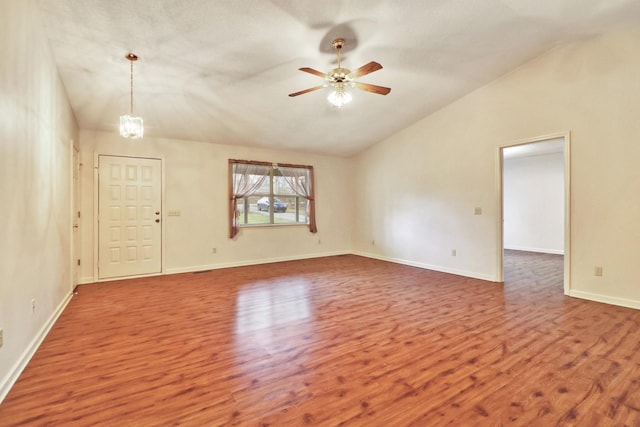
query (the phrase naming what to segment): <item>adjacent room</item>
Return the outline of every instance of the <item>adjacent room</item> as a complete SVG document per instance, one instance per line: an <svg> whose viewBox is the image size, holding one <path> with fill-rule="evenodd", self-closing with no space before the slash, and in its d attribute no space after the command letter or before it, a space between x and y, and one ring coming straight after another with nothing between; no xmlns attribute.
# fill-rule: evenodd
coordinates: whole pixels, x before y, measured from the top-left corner
<svg viewBox="0 0 640 427"><path fill-rule="evenodd" d="M0 426L89 425L635 425L640 424L640 225L640 119L640 3L634 0L484 1L350 1L249 0L241 3L188 0L5 0L0 3L0 201L4 207L0 249Z"/></svg>

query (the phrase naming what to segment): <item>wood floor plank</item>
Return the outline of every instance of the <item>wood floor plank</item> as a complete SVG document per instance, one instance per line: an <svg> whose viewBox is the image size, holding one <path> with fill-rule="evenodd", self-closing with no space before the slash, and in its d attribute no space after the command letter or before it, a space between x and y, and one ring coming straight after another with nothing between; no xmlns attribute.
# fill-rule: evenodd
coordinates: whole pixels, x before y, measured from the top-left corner
<svg viewBox="0 0 640 427"><path fill-rule="evenodd" d="M640 426L640 311L570 298L563 294L562 256L505 251L505 284L488 282L350 255L84 285L72 300L0 407L0 426L93 425L180 426L366 426L524 425Z"/></svg>

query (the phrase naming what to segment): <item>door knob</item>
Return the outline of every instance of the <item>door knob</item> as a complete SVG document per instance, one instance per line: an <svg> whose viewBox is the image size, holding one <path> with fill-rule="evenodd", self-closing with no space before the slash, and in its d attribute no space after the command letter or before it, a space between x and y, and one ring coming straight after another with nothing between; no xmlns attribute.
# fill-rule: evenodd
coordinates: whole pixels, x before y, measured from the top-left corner
<svg viewBox="0 0 640 427"><path fill-rule="evenodd" d="M160 214L160 211L156 211L155 214L158 215Z"/></svg>
<svg viewBox="0 0 640 427"><path fill-rule="evenodd" d="M158 223L160 222L160 219L155 219L155 222Z"/></svg>

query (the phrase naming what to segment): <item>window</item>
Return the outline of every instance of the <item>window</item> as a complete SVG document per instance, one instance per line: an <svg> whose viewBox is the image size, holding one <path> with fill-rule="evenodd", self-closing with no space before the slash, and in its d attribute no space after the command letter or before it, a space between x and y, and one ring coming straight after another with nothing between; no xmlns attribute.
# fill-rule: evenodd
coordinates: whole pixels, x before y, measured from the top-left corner
<svg viewBox="0 0 640 427"><path fill-rule="evenodd" d="M307 224L311 232L316 232L315 217L315 203L313 183L313 166L306 166L237 160L229 159L230 185L230 238L234 237L241 226L254 226L300 224Z"/></svg>

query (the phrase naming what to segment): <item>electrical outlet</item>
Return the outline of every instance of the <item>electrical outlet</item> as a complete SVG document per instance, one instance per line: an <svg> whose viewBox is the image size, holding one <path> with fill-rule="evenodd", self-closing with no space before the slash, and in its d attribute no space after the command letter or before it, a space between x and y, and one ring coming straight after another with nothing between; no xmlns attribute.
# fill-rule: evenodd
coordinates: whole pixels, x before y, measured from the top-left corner
<svg viewBox="0 0 640 427"><path fill-rule="evenodd" d="M33 299L31 301L32 312L35 313L36 311L36 301L37 300Z"/></svg>
<svg viewBox="0 0 640 427"><path fill-rule="evenodd" d="M320 245L321 244L321 240L319 238L318 240L318 244Z"/></svg>
<svg viewBox="0 0 640 427"><path fill-rule="evenodd" d="M181 211L177 210L170 210L172 211L168 211L168 216L181 216Z"/></svg>
<svg viewBox="0 0 640 427"><path fill-rule="evenodd" d="M217 254L217 248L213 247L215 248L212 248L212 252L213 254Z"/></svg>
<svg viewBox="0 0 640 427"><path fill-rule="evenodd" d="M453 257L457 256L457 251L456 249L452 249L451 254L451 256L455 256Z"/></svg>
<svg viewBox="0 0 640 427"><path fill-rule="evenodd" d="M477 207L475 208L474 209L474 214L477 215L482 215L482 209L481 207Z"/></svg>
<svg viewBox="0 0 640 427"><path fill-rule="evenodd" d="M375 240L372 240L371 243L372 246L375 246Z"/></svg>
<svg viewBox="0 0 640 427"><path fill-rule="evenodd" d="M596 266L594 269L594 275L597 276L603 276L603 268L600 266Z"/></svg>

